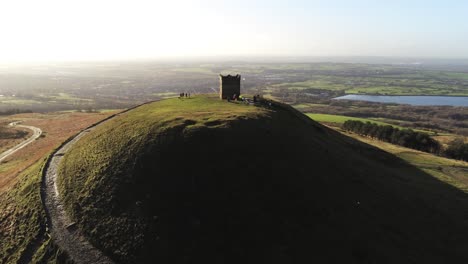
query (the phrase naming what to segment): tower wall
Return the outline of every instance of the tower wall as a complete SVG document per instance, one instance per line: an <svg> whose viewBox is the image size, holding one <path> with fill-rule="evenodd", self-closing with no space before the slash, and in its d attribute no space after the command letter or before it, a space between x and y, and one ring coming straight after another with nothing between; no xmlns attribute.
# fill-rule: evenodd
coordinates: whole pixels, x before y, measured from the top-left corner
<svg viewBox="0 0 468 264"><path fill-rule="evenodd" d="M235 95L239 96L240 94L241 76L239 75L234 76L228 75L226 76L220 75L220 98L223 99L231 98Z"/></svg>

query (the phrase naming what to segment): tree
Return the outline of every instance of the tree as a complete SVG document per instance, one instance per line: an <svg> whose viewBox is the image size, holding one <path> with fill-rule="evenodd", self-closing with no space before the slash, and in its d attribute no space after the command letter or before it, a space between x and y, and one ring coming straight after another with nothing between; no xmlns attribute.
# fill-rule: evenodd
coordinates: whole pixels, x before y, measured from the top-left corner
<svg viewBox="0 0 468 264"><path fill-rule="evenodd" d="M447 157L461 160L468 161L468 144L463 142L465 141L461 138L457 138L452 141L448 144L448 148L446 149L444 153Z"/></svg>
<svg viewBox="0 0 468 264"><path fill-rule="evenodd" d="M438 141L431 138L429 134L415 131L411 129L405 129L401 130L388 125L384 126L369 122L364 123L356 120L348 120L342 126L344 130L355 132L363 136L369 136L383 141L402 146L418 150L436 154L440 154L441 147Z"/></svg>

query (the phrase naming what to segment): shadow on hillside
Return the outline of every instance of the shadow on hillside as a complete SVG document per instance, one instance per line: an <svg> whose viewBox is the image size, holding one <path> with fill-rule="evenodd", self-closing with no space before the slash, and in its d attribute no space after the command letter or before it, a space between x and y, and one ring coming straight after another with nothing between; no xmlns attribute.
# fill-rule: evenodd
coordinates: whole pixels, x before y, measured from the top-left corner
<svg viewBox="0 0 468 264"><path fill-rule="evenodd" d="M230 122L228 126L201 126L186 132L187 122L153 135L128 159L116 160L90 189L93 194L106 194L105 199L99 199L95 196L86 197L76 212L80 217L80 226L84 228L92 242L120 262L149 263L156 261L163 263L311 263L315 262L340 263L468 263L468 197L464 192L438 180L392 155L327 128L282 105L274 105L268 115L258 119L240 119Z"/></svg>
<svg viewBox="0 0 468 264"><path fill-rule="evenodd" d="M468 196L464 191L438 179L403 160L378 148L341 134L333 130L326 128L328 134L334 137L341 137L341 141L346 143L353 151L348 155L355 155L355 161L360 159L360 163L349 163L345 166L355 166L357 172L351 173L342 178L344 185L336 187L340 191L335 191L333 195L343 195L350 198L354 205L353 213L341 216L349 222L343 232L343 239L339 244L350 238L348 247L357 263L407 263L411 262L422 263L465 263L468 259L468 253L465 249L468 245ZM338 240L329 244L330 248L335 248Z"/></svg>

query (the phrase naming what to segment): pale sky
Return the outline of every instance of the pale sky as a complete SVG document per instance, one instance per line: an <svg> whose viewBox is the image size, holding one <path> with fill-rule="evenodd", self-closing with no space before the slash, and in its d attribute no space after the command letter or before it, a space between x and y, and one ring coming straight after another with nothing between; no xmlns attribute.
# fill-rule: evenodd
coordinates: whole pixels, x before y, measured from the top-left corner
<svg viewBox="0 0 468 264"><path fill-rule="evenodd" d="M242 56L380 56L468 58L468 0L394 0L390 1L368 0L289 0L285 1L265 0L256 1L252 0L225 1L221 0L187 1L131 0L0 0L0 62L129 59L149 59L161 57Z"/></svg>

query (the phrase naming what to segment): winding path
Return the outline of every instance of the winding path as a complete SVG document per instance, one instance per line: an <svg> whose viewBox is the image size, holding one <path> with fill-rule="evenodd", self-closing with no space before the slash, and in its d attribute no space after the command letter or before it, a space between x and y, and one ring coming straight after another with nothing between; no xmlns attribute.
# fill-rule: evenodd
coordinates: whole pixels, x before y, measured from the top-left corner
<svg viewBox="0 0 468 264"><path fill-rule="evenodd" d="M57 186L57 175L59 165L65 153L82 137L93 130L100 124L105 122L110 119L143 105L152 103L156 101L150 101L145 103L132 107L108 117L89 127L78 134L70 140L65 142L56 150L52 153L47 162L43 171L43 178L41 188L41 194L42 200L47 216L47 224L49 231L55 243L61 250L66 252L73 263L80 264L103 264L114 263L111 259L106 256L98 249L93 246L85 237L70 218L66 212L63 204L59 196L59 190Z"/></svg>
<svg viewBox="0 0 468 264"><path fill-rule="evenodd" d="M76 227L67 214L59 196L59 191L57 187L57 178L58 168L63 156L68 150L74 144L82 137L94 128L89 128L80 133L53 153L48 163L46 168L42 186L43 200L49 221L49 230L55 243L63 250L67 253L72 261L77 264L84 263L114 263L98 249L91 245L80 231Z"/></svg>
<svg viewBox="0 0 468 264"><path fill-rule="evenodd" d="M41 136L42 132L43 131L39 128L32 126L23 125L19 125L20 121L16 122L13 122L8 125L11 127L19 127L28 129L33 131L33 135L31 137L15 146L7 150L0 154L0 162L2 161L19 150L23 148L34 141Z"/></svg>

